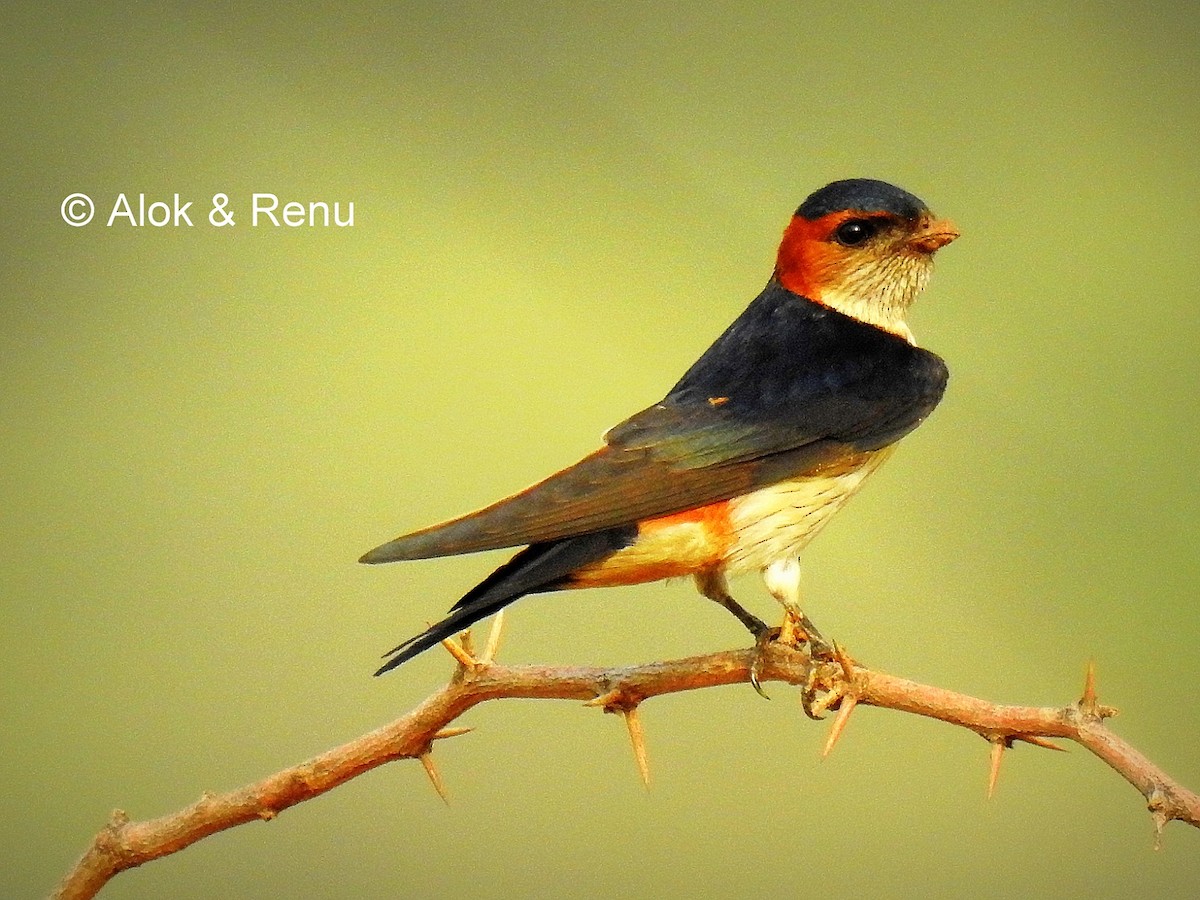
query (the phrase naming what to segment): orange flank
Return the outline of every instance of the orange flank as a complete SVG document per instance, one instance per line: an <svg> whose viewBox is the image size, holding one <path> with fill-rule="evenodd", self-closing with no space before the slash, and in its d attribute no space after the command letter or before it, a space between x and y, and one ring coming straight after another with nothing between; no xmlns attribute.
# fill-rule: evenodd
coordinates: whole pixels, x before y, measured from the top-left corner
<svg viewBox="0 0 1200 900"><path fill-rule="evenodd" d="M720 502L641 522L635 542L603 559L577 570L570 578L570 587L589 587L627 585L692 574L719 566L735 540L727 501Z"/></svg>

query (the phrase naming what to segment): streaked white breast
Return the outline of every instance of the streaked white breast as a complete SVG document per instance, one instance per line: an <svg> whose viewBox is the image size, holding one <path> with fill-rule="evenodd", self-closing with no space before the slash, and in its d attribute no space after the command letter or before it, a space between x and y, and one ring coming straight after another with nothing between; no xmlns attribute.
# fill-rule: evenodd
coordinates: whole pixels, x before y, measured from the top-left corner
<svg viewBox="0 0 1200 900"><path fill-rule="evenodd" d="M776 560L796 556L849 498L859 490L867 477L891 454L893 446L880 450L856 454L811 475L776 484L730 501L729 512L735 538L725 557L725 570L731 572L758 571Z"/></svg>

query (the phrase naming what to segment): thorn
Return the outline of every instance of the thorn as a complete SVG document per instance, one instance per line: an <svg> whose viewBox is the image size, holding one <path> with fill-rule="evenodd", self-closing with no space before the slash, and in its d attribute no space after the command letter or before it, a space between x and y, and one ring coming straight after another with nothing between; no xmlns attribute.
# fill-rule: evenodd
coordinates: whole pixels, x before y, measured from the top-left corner
<svg viewBox="0 0 1200 900"><path fill-rule="evenodd" d="M474 731L474 727L452 727L438 731L432 736L431 740L436 740L455 737Z"/></svg>
<svg viewBox="0 0 1200 900"><path fill-rule="evenodd" d="M628 730L636 762L642 782L648 791L650 785L650 776L643 729L640 720L638 708L635 706L622 710Z"/></svg>
<svg viewBox="0 0 1200 900"><path fill-rule="evenodd" d="M1156 811L1152 814L1155 831L1155 836L1153 848L1156 852L1162 850L1162 838L1163 830L1169 819L1167 815L1160 811Z"/></svg>
<svg viewBox="0 0 1200 900"><path fill-rule="evenodd" d="M583 703L585 707L600 707L608 711L618 706L623 696L622 691L618 688L599 695Z"/></svg>
<svg viewBox="0 0 1200 900"><path fill-rule="evenodd" d="M1084 691L1078 705L1082 713L1090 717L1095 717L1097 713L1097 702L1095 668L1095 661L1090 661L1086 670Z"/></svg>
<svg viewBox="0 0 1200 900"><path fill-rule="evenodd" d="M853 662L840 644L836 641L833 642L834 655L841 668L844 679L848 682L852 681L854 676L854 666Z"/></svg>
<svg viewBox="0 0 1200 900"><path fill-rule="evenodd" d="M1154 849L1158 851L1162 849L1162 834L1166 825L1173 817L1168 810L1168 800L1162 788L1156 785L1151 791L1147 799L1147 806L1151 813L1155 831Z"/></svg>
<svg viewBox="0 0 1200 900"><path fill-rule="evenodd" d="M844 698L831 727L826 743L822 752L822 758L827 758L840 738L850 717L858 701L854 694L848 694Z"/></svg>
<svg viewBox="0 0 1200 900"><path fill-rule="evenodd" d="M989 800L993 797L999 774L1004 751L1008 748L1008 740L1002 737L993 737L989 738L991 744L990 765L987 787L987 796Z"/></svg>
<svg viewBox="0 0 1200 900"><path fill-rule="evenodd" d="M450 654L458 662L460 666L469 671L474 669L477 663L474 657L465 647L461 645L452 638L446 638L441 643ZM460 639L465 636L469 638L469 632L464 632Z"/></svg>
<svg viewBox="0 0 1200 900"><path fill-rule="evenodd" d="M459 635L459 641L464 651L474 659L475 655L473 643L473 638L471 630L469 628L462 631Z"/></svg>
<svg viewBox="0 0 1200 900"><path fill-rule="evenodd" d="M1062 752L1067 752L1067 748L1061 746L1046 738L1035 735L1013 735L1011 740L1018 740L1046 749Z"/></svg>
<svg viewBox="0 0 1200 900"><path fill-rule="evenodd" d="M489 665L495 660L501 641L505 618L505 611L503 608L493 616L484 651L478 662L484 665Z"/></svg>
<svg viewBox="0 0 1200 900"><path fill-rule="evenodd" d="M1094 662L1089 662L1085 679L1084 693L1076 705L1076 709L1086 718L1095 719L1106 719L1117 715L1119 710L1115 707L1098 703L1096 688L1095 667Z"/></svg>
<svg viewBox="0 0 1200 900"><path fill-rule="evenodd" d="M433 787L445 804L449 805L448 795L443 781L430 752L427 751L418 757Z"/></svg>

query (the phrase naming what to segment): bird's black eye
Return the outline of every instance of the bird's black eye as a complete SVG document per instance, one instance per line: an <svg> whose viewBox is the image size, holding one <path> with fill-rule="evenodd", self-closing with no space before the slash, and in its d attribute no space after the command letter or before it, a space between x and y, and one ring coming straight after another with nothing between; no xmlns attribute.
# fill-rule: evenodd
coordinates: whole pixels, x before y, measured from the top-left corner
<svg viewBox="0 0 1200 900"><path fill-rule="evenodd" d="M841 224L834 232L835 240L845 246L853 247L861 245L872 237L877 231L877 227L873 222L862 219L851 219Z"/></svg>

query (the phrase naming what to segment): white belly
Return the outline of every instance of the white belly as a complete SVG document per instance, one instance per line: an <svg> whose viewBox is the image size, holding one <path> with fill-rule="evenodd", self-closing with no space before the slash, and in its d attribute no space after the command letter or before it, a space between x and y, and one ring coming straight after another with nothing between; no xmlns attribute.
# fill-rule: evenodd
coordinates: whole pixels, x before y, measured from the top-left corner
<svg viewBox="0 0 1200 900"><path fill-rule="evenodd" d="M724 569L732 573L759 570L778 560L796 557L842 505L859 490L865 480L891 453L892 446L878 451L863 453L810 475L763 488L730 502L729 513L735 539L725 556Z"/></svg>

